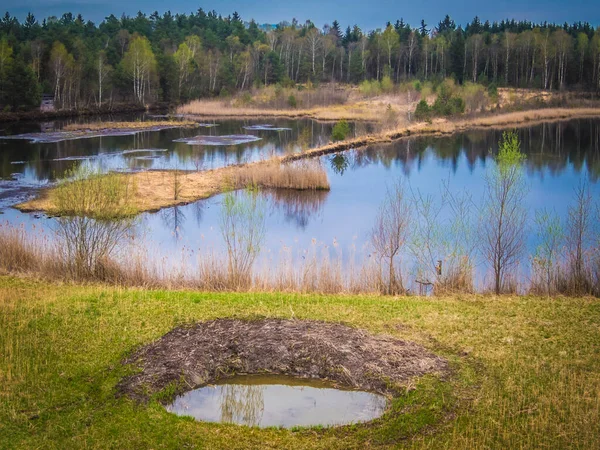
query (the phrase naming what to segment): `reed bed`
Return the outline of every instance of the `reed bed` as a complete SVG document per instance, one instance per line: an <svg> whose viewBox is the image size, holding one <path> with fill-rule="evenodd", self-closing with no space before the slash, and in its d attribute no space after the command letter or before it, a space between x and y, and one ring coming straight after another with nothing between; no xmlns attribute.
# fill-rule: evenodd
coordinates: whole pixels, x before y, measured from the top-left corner
<svg viewBox="0 0 600 450"><path fill-rule="evenodd" d="M242 276L228 272L228 257L226 251L204 250L182 255L178 262L164 258L155 259L153 251L133 241L124 244L116 254L98 259L91 270L74 270L73 262L67 260L48 236L33 236L21 227L2 225L0 229L0 274L15 274L44 279L86 283L97 282L118 286L157 289L190 289L208 292L273 292L335 294L366 294L385 295L387 287L386 268L366 247L358 252L351 247L346 255L339 248L320 245L315 242L307 248L293 250L285 246L274 253L265 251L249 274ZM600 258L594 257L586 268L585 285L578 283L566 259L560 262L554 271L550 293L545 280L545 274L538 274L533 266L530 272L523 268L512 273L507 279L504 292L516 295L523 293L542 296L600 296ZM483 277L481 287L476 284L472 262L459 261L444 272L444 276L432 279L428 286L420 286L406 269L401 275L406 282L406 294L443 296L460 294L493 293L487 274Z"/></svg>
<svg viewBox="0 0 600 450"><path fill-rule="evenodd" d="M281 164L277 162L268 162L264 164L249 165L233 172L231 178L232 185L238 188L242 188L249 185L270 189L313 190L329 190L330 186L326 172L318 161L303 161L295 163Z"/></svg>

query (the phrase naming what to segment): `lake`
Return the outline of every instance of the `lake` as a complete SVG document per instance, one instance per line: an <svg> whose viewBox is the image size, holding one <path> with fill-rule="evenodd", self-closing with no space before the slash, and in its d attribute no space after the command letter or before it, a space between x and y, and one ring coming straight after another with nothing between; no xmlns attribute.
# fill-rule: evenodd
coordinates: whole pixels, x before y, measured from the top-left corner
<svg viewBox="0 0 600 450"><path fill-rule="evenodd" d="M258 266L278 266L284 260L299 260L313 252L324 253L343 262L364 260L370 256L369 237L380 203L390 185L400 179L411 196L431 197L433 202L439 202L447 192L470 196L473 205L481 199L486 174L491 166L502 132L496 129L462 133L442 138L414 137L383 145L322 157L321 162L328 174L332 189L327 192L265 192L266 235ZM32 144L22 141L0 141L0 158L4 204L0 221L36 230L47 229L53 220L37 215L21 213L7 206L28 193L25 187L46 183L79 161L67 160L76 156L97 156L93 163L110 170L143 170L163 168L198 170L258 159L273 154L284 154L323 144L329 140L332 125L308 120L216 121L219 126L203 129L201 133L216 135L244 133L260 135L261 141L228 147L203 147L171 142L182 137L199 134L197 130L171 130L114 138L98 138L50 144ZM545 208L564 218L575 188L586 179L595 198L600 198L600 120L586 119L542 124L518 130L523 151L526 155L525 176L528 191L525 200L531 226L535 211ZM198 252L222 251L224 245L220 227L221 195L210 199L183 206L142 214L136 227L136 243L168 268L184 263L193 272ZM167 152L156 152L155 158L138 160L129 150L162 148ZM479 285L483 285L488 274L482 262L477 261ZM245 126L268 124L287 130L248 130ZM528 249L533 252L537 244L532 226L529 230ZM447 228L448 212L441 211L438 218ZM418 275L407 266L407 278L413 279ZM11 185L18 194L10 195Z"/></svg>

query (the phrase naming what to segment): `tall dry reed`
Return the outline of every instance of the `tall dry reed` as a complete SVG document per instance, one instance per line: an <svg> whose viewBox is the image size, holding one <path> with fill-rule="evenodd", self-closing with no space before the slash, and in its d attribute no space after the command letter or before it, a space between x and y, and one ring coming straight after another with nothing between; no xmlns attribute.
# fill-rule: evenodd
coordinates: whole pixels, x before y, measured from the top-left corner
<svg viewBox="0 0 600 450"><path fill-rule="evenodd" d="M262 164L256 164L247 166L234 171L229 180L230 185L236 188L243 188L250 185L269 189L274 188L305 190L328 190L330 186L326 172L318 160L305 160L303 161L281 164L275 161Z"/></svg>

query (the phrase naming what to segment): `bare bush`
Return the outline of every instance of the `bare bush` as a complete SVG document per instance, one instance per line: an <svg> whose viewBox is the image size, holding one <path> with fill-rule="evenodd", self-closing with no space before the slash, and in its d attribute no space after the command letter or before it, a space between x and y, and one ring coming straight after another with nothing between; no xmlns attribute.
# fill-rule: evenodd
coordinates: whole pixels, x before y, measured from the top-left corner
<svg viewBox="0 0 600 450"><path fill-rule="evenodd" d="M56 254L74 279L103 279L111 257L117 247L127 235L132 225L132 220L126 219L95 219L83 216L59 217L56 222L55 229L57 240Z"/></svg>
<svg viewBox="0 0 600 450"><path fill-rule="evenodd" d="M410 202L405 193L404 185L398 182L387 190L384 200L380 207L375 224L371 232L371 243L380 265L380 283L382 292L392 296L406 292L403 282L401 269L402 253L409 237L411 220L411 213Z"/></svg>
<svg viewBox="0 0 600 450"><path fill-rule="evenodd" d="M486 174L484 200L481 208L480 237L480 244L482 255L491 267L494 275L493 290L497 295L510 289L508 281L514 274L513 270L518 266L525 247L525 229L527 213L523 205L527 191L522 172L522 161L525 157L520 151L520 143L516 132L504 133L500 143L500 147L496 165Z"/></svg>
<svg viewBox="0 0 600 450"><path fill-rule="evenodd" d="M251 285L252 277L252 268L265 236L265 206L256 188L248 187L245 191L238 193L229 192L224 195L220 218L220 225L221 233L226 244L229 285L239 289L246 288Z"/></svg>
<svg viewBox="0 0 600 450"><path fill-rule="evenodd" d="M560 219L555 212L550 212L546 210L536 212L535 220L536 232L539 243L532 260L532 274L531 291L537 293L545 293L548 297L556 291L559 272L559 252L563 244L564 238L564 231Z"/></svg>
<svg viewBox="0 0 600 450"><path fill-rule="evenodd" d="M593 199L587 181L582 181L575 190L574 197L574 203L569 207L568 212L565 238L567 262L560 281L560 292L576 295L591 294L594 289L593 271L594 259L594 239L597 232L597 225L594 221Z"/></svg>
<svg viewBox="0 0 600 450"><path fill-rule="evenodd" d="M431 195L425 196L418 192L413 192L412 207L414 213L411 236L409 247L414 263L414 269L413 274L420 287L432 287L435 294L446 294L450 292L473 292L473 273L472 260L475 244L472 219L471 197L466 193L451 193L448 184L445 183L439 199Z"/></svg>
<svg viewBox="0 0 600 450"><path fill-rule="evenodd" d="M84 168L80 168L69 173L69 179L61 181L53 194L56 211L60 214L55 223L55 231L57 238L56 254L68 273L76 279L102 278L104 270L115 250L134 225L129 204L130 191L128 183L122 183L121 176L114 174L104 175Z"/></svg>

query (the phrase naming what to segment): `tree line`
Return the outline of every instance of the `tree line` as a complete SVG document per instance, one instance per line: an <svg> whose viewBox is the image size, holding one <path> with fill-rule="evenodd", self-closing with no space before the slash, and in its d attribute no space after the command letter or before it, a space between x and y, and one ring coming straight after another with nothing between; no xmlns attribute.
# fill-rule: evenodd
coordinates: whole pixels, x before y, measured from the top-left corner
<svg viewBox="0 0 600 450"><path fill-rule="evenodd" d="M110 15L98 25L70 13L38 21L31 12L22 23L7 12L0 22L0 108L10 111L38 107L41 93L52 94L57 108L70 109L123 102L146 104L150 102L181 102L208 96L224 96L263 85L330 82L357 83L366 80L442 79L450 76L460 83L465 81L526 88L600 90L600 30L584 22L563 25L522 21L483 22L477 17L464 27L457 25L448 15L433 27L423 21L415 28L400 19L381 28L367 32L355 25L344 30L336 20L320 29L311 22L282 22L275 26L260 26L254 21L246 22L236 13L227 17L200 9L192 14L153 13L149 16L140 12L135 17Z"/></svg>

